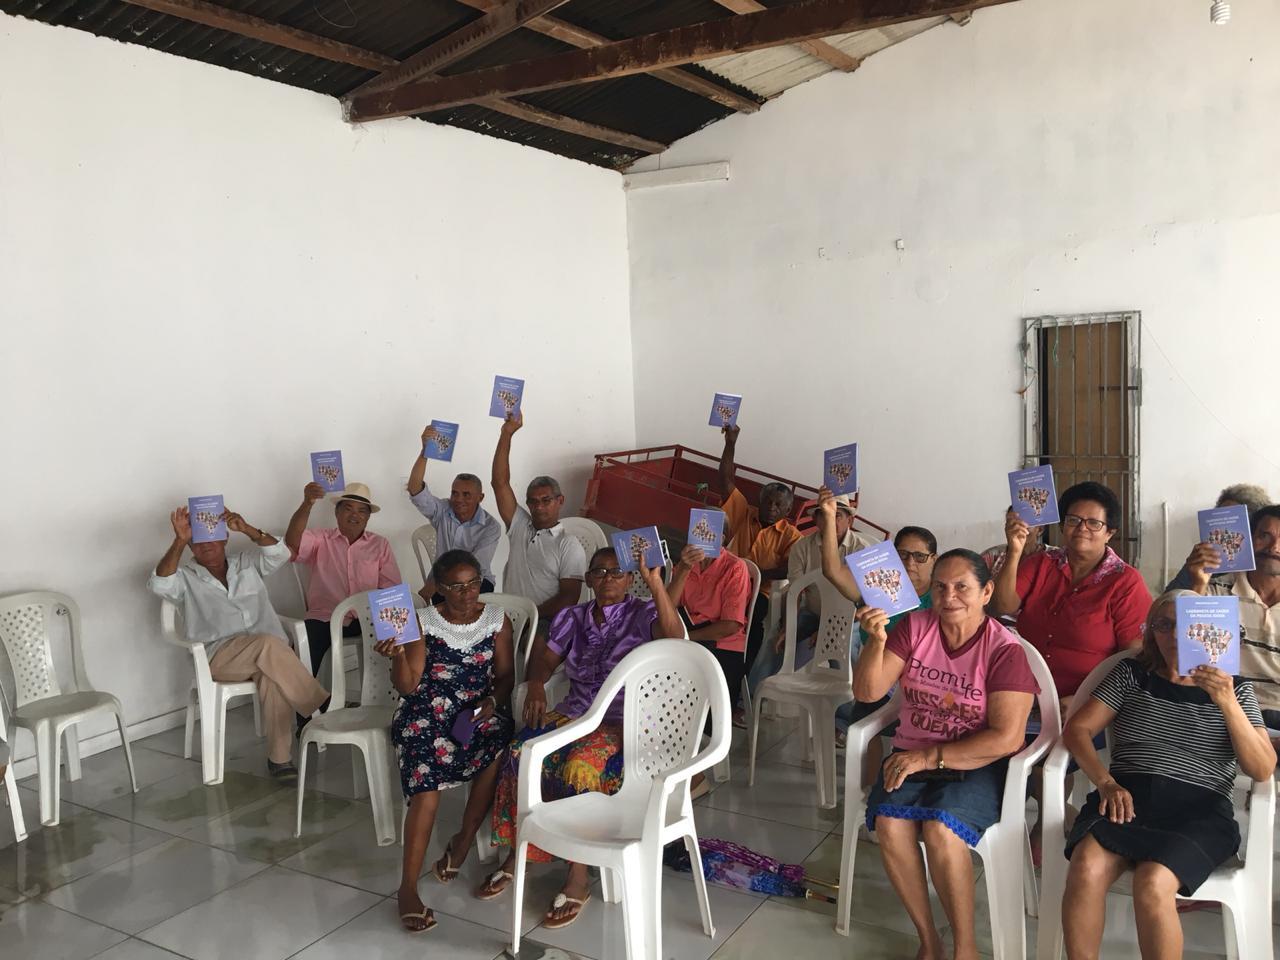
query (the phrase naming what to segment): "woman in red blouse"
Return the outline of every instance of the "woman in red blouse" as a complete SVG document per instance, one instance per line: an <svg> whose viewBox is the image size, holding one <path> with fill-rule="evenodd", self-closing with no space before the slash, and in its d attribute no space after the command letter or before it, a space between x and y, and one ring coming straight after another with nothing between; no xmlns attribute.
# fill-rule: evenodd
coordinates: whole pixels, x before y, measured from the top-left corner
<svg viewBox="0 0 1280 960"><path fill-rule="evenodd" d="M1072 486L1060 496L1058 506L1065 547L1050 547L1024 559L1023 553L1031 529L1011 511L1006 520L1007 560L998 574L990 611L997 615L1016 615L1016 629L1044 656L1064 706L1090 671L1110 655L1141 643L1143 623L1153 600L1138 570L1124 562L1108 545L1118 530L1121 508L1118 498L1108 487L1093 481Z"/></svg>

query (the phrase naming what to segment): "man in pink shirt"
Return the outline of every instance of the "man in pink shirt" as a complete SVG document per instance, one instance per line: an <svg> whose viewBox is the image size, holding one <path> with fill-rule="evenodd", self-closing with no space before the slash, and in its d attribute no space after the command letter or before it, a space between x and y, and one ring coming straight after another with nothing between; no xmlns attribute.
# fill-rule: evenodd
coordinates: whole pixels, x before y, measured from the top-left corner
<svg viewBox="0 0 1280 960"><path fill-rule="evenodd" d="M302 502L291 518L284 538L294 561L305 564L310 568L305 624L308 636L313 674L318 673L324 655L330 648L330 618L336 606L353 594L393 586L403 582L388 539L366 530L370 515L380 509L371 499L369 488L363 483L350 483L335 497L336 528L307 529L312 505L326 496L320 484L312 482L306 485ZM359 622L352 616L344 627L344 636L359 636Z"/></svg>

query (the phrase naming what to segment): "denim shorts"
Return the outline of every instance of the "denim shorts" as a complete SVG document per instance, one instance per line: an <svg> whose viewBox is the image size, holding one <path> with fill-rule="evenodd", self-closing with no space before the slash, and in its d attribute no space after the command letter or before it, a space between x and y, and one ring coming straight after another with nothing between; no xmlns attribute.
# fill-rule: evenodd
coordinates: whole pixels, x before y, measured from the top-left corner
<svg viewBox="0 0 1280 960"><path fill-rule="evenodd" d="M1008 760L1002 759L984 767L966 771L964 779L951 781L907 781L891 793L885 791L883 766L869 795L865 823L869 831L874 830L876 817L923 821L934 820L941 822L970 846L975 846L987 828L999 820Z"/></svg>

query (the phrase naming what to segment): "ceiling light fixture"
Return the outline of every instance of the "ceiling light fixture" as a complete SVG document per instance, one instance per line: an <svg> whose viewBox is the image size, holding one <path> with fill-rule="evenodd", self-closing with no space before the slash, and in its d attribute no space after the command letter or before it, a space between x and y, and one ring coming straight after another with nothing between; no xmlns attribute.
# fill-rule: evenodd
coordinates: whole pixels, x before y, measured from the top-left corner
<svg viewBox="0 0 1280 960"><path fill-rule="evenodd" d="M1212 0L1210 7L1210 15L1211 23L1215 25L1225 25L1230 21L1231 13L1230 3L1225 0Z"/></svg>

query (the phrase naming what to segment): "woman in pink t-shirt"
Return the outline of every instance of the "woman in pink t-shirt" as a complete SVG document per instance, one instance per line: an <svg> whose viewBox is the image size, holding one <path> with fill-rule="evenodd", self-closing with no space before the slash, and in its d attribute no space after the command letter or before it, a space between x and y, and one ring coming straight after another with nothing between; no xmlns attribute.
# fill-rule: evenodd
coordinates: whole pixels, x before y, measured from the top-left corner
<svg viewBox="0 0 1280 960"><path fill-rule="evenodd" d="M946 552L935 563L931 591L933 608L912 612L887 635L887 614L878 608L863 608L858 616L865 642L854 672L853 691L859 701L874 702L899 684L903 697L893 749L868 797L867 828L877 832L886 870L922 940L918 960L942 960L944 947L932 918L925 868L919 844L923 840L934 885L954 933L954 960L977 960L974 918L974 881L969 849L999 817L1008 757L1023 747L1027 721L1038 686L1017 637L983 612L993 590L989 569L979 554L961 549Z"/></svg>

